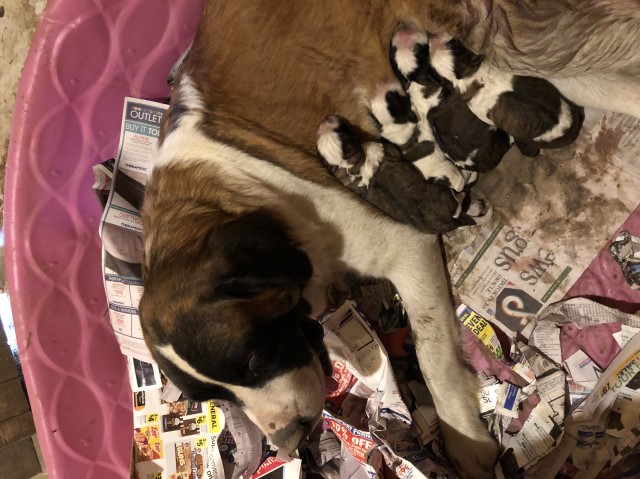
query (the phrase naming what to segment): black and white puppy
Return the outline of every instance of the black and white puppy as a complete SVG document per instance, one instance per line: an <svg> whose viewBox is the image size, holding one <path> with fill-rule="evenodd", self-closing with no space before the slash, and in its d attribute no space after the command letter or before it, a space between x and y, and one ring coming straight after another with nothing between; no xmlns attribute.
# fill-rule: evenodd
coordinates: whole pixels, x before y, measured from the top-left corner
<svg viewBox="0 0 640 479"><path fill-rule="evenodd" d="M455 192L446 185L428 181L420 175L413 164L405 160L399 148L387 142L369 141L362 141L362 135L342 117L330 116L323 121L319 127L317 147L320 158L336 178L344 185L388 215L400 222L411 225L425 233L445 233L460 227L484 223L491 217L492 209L488 203L480 199L473 199L469 191Z"/></svg>
<svg viewBox="0 0 640 479"><path fill-rule="evenodd" d="M515 75L499 70L485 62L483 56L476 55L468 50L458 41L445 34L438 34L429 36L429 52L431 65L439 75L450 81L467 102L472 112L482 120L498 127L513 137L516 144L522 153L528 156L536 156L541 148L559 148L571 144L578 137L584 118L584 110L564 97L550 82L540 78Z"/></svg>
<svg viewBox="0 0 640 479"><path fill-rule="evenodd" d="M399 82L396 81L379 85L377 93L371 101L370 109L373 116L380 128L381 137L394 144L399 146L405 159L413 164L420 173L427 181L444 185L458 192L462 191L467 185L476 181L478 175L474 172L462 170L450 160L446 156L435 141L435 137L426 117L427 113L431 107L428 101L413 105L419 113L415 112L412 106L413 97L408 96Z"/></svg>
<svg viewBox="0 0 640 479"><path fill-rule="evenodd" d="M427 35L413 24L400 24L394 34L390 48L390 59L394 71L409 94L412 102L426 112L426 118L433 132L436 143L446 156L462 169L485 173L496 167L509 148L510 143L508 135L494 126L485 123L472 113L466 103L451 86L450 82L442 79L430 64L429 53L429 43Z"/></svg>

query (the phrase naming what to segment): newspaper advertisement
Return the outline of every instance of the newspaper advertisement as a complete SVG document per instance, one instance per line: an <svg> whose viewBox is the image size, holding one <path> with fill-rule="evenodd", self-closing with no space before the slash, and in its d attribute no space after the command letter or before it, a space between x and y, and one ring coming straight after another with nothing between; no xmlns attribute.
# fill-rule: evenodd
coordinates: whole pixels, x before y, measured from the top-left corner
<svg viewBox="0 0 640 479"><path fill-rule="evenodd" d="M524 158L514 148L509 151L499 166L489 175L482 175L476 187L496 208L494 218L479 229L461 229L448 236L446 245L452 282L462 301L513 337L518 333L527 337L535 323L535 317L544 307L561 299L640 201L640 173L622 159L640 155L640 146L636 140L640 132L640 121L621 115L587 111L583 132L574 145L558 150L543 150L538 158Z"/></svg>
<svg viewBox="0 0 640 479"><path fill-rule="evenodd" d="M225 402L179 400L174 402L162 401L160 388L134 393L134 475L141 479L170 479L235 478L247 476L257 469L263 456L261 432L237 407Z"/></svg>
<svg viewBox="0 0 640 479"><path fill-rule="evenodd" d="M109 173L102 164L93 169L97 180L98 191L104 191L104 187L110 187L110 193L106 202L101 220L100 234L103 244L103 275L111 323L123 353L149 363L151 358L143 339L138 312L138 307L143 289L141 274L142 247L140 210L144 196L144 185L157 143L162 115L168 105L126 97L123 112L121 138L113 167L112 185L105 180Z"/></svg>

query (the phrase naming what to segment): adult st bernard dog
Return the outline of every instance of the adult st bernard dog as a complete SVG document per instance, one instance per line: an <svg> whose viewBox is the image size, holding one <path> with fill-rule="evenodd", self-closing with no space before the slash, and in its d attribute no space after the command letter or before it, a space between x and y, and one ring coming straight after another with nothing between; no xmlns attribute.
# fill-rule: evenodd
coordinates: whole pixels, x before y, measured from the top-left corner
<svg viewBox="0 0 640 479"><path fill-rule="evenodd" d="M331 177L316 158L316 132L320 121L329 114L339 114L371 136L379 131L368 110L382 86L397 84L388 60L390 38L399 21L410 21L429 31L445 30L497 65L523 73L573 77L557 83L566 96L581 103L609 102L624 111L637 114L640 43L638 31L640 11L635 0L460 0L358 0L348 1L208 0L195 41L181 69L164 122L156 164L147 184L143 215L145 259L141 318L147 344L162 369L190 398L228 398L239 403L276 446L291 452L317 422L322 407L328 363L320 327L308 317L321 309L324 289L332 271L346 270L391 280L400 292L411 321L420 365L435 402L450 459L463 478L491 478L499 449L479 417L476 394L478 385L463 360L443 261L436 236L423 234L380 213ZM617 95L612 84L601 81L615 75L624 91ZM591 89L573 90L591 80Z"/></svg>

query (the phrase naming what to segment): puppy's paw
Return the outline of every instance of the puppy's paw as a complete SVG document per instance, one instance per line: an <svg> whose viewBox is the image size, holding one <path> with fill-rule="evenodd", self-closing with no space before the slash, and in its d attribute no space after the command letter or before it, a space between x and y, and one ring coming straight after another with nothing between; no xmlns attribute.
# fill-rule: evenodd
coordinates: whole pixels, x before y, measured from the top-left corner
<svg viewBox="0 0 640 479"><path fill-rule="evenodd" d="M475 171L473 171L465 169L461 169L461 172L465 180L465 186L467 186L472 185L476 183L478 179L478 173ZM459 165L455 165L458 166L459 168Z"/></svg>
<svg viewBox="0 0 640 479"><path fill-rule="evenodd" d="M485 200L481 199L471 199L470 204L466 212L466 214L474 220L476 225L486 224L492 219L494 210L492 205Z"/></svg>
<svg viewBox="0 0 640 479"><path fill-rule="evenodd" d="M491 479L495 477L495 467L498 459L499 451L499 446L496 440L485 430L477 434L467 433L463 434L441 420L441 429L444 438L447 451L447 455L459 475L461 479Z"/></svg>
<svg viewBox="0 0 640 479"><path fill-rule="evenodd" d="M450 161L443 156L439 150L436 150L432 153L412 161L414 165L421 173L426 180L435 183L443 184L457 192L462 191L465 187L467 182L465 176L462 171L458 168Z"/></svg>

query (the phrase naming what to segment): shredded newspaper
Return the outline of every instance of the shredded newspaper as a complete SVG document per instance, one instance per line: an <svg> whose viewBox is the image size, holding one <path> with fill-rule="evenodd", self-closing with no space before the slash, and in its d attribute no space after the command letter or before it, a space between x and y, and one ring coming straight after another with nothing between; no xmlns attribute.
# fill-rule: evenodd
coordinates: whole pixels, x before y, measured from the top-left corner
<svg viewBox="0 0 640 479"><path fill-rule="evenodd" d="M137 308L143 289L140 266L142 254L140 214L146 180L159 133L159 122L166 105L129 98L125 102L120 146L117 157L94 167L94 190L104 210L101 226L104 283L109 305L109 319L129 366L134 415L132 476L141 479L261 478L298 479L313 472L329 479L367 479L382 477L445 479L457 477L446 461L435 408L418 367L406 314L392 285L385 281L365 281L347 274L338 276L328 292L330 307L321 320L338 388L327 396L320 424L292 458L278 453L241 410L225 401L188 401L154 364L142 338ZM640 317L624 314L584 299L553 303L560 299L639 200L629 191L630 178L617 171L606 173L617 185L602 201L613 208L606 221L595 217L587 226L594 229L595 239L582 243L546 232L534 219L496 217L495 223L449 236L450 271L461 301L457 309L465 352L478 378L478 406L489 430L501 444L503 452L496 470L497 477L588 478L640 474L640 337ZM595 160L584 140L561 164L564 169L571 157L576 175ZM634 237L611 238L617 255L630 265L636 251L627 245ZM590 139L597 143L600 134L595 126ZM615 205L607 203L617 194L622 199ZM496 190L496 195L506 195L507 185ZM603 195L601 185L592 190Z"/></svg>

